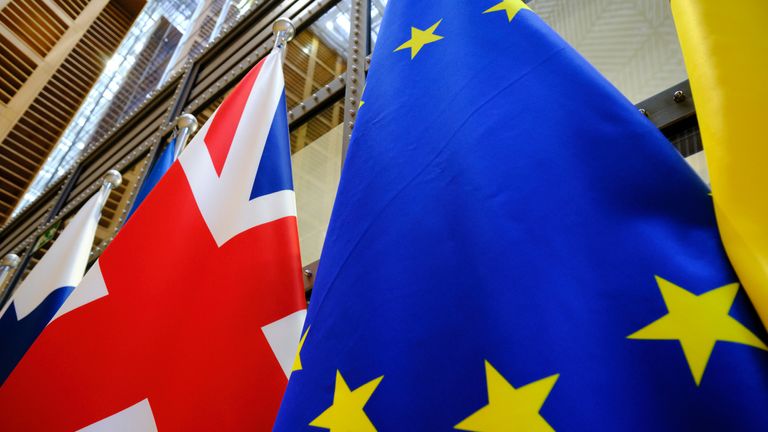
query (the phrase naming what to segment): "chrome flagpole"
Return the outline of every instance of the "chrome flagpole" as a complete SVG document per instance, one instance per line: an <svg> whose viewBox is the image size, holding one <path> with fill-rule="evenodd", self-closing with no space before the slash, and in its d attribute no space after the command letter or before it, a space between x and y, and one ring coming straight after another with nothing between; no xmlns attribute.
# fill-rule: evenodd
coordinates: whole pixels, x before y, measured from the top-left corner
<svg viewBox="0 0 768 432"><path fill-rule="evenodd" d="M275 38L273 50L280 50L282 54L282 59L284 60L286 53L285 49L287 45L293 38L295 34L295 26L289 18L285 17L280 17L273 23L273 33Z"/></svg>
<svg viewBox="0 0 768 432"><path fill-rule="evenodd" d="M111 190L118 187L122 182L122 177L119 171L112 169L105 174L102 180L102 185L100 190L101 198L99 205L100 212L108 198L109 194Z"/></svg>
<svg viewBox="0 0 768 432"><path fill-rule="evenodd" d="M0 299L4 298L6 287L6 283L9 277L18 266L20 262L20 259L17 254L9 253L0 261Z"/></svg>
<svg viewBox="0 0 768 432"><path fill-rule="evenodd" d="M179 132L176 138L176 149L174 157L174 161L178 158L186 146L188 139L198 128L198 123L196 119L192 114L185 113L178 117L176 122Z"/></svg>

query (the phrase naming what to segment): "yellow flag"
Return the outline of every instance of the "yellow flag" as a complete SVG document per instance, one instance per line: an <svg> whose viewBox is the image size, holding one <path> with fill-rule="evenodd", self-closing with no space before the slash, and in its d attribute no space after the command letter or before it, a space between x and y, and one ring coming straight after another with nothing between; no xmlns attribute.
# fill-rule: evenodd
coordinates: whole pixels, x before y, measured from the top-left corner
<svg viewBox="0 0 768 432"><path fill-rule="evenodd" d="M708 0L671 0L672 11L682 47L694 98L709 169L718 224L727 253L764 324L768 326L768 140L764 131L768 116L768 0L742 0L735 2Z"/></svg>

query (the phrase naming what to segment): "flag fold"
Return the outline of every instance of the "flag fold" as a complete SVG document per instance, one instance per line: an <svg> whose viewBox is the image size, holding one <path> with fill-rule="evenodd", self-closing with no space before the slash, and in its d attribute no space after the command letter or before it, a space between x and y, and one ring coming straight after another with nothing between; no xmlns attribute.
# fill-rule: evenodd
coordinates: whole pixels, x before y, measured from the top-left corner
<svg viewBox="0 0 768 432"><path fill-rule="evenodd" d="M469 2L389 0L376 45L317 274L298 357L276 425L276 430L573 430L578 431L761 430L768 420L768 358L763 330L724 253L707 188L653 124L520 0L486 0Z"/></svg>
<svg viewBox="0 0 768 432"><path fill-rule="evenodd" d="M765 162L768 158L768 147L760 127L766 116L765 102L768 98L768 88L765 84L765 78L768 73L768 36L764 30L768 17L768 2L761 0L745 0L732 5L709 1L689 0L672 0L671 5L695 101L696 110L708 166L718 224L728 255L765 325L768 324L768 202L761 193L768 188L768 176L765 169Z"/></svg>

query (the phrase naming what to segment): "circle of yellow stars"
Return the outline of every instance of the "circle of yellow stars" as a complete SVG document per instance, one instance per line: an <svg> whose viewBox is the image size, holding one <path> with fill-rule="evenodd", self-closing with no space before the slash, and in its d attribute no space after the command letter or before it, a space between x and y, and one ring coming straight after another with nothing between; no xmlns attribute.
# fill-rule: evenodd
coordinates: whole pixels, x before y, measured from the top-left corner
<svg viewBox="0 0 768 432"><path fill-rule="evenodd" d="M731 342L750 346L768 351L768 347L754 334L729 314L739 288L739 283L733 283L696 295L658 276L656 281L668 310L667 314L627 337L634 340L679 340L696 385L699 385L716 342ZM480 408L457 424L455 428L459 430L482 432L517 430L549 432L554 430L539 413L560 375L551 375L518 388L513 387L486 359L485 365L488 399L488 404ZM337 370L333 404L312 421L309 425L336 431L377 431L363 409L384 377L379 376L352 391L339 371ZM301 370L301 350L307 337L309 327L301 339L293 371Z"/></svg>
<svg viewBox="0 0 768 432"><path fill-rule="evenodd" d="M628 336L631 340L675 340L679 341L696 386L700 384L716 342L731 342L750 346L768 351L768 347L753 333L728 314L738 292L739 284L733 283L696 295L656 275L656 281L668 310L667 314ZM539 412L558 380L559 374L550 375L515 389L486 359L485 364L488 404L476 410L457 424L454 429L469 431L486 432L516 430L547 432L554 430ZM352 390L337 369L333 400L332 404L308 425L335 431L376 431L375 427L363 409L384 377L375 378ZM444 36L435 33L443 20L441 19L424 30L411 26L411 38L396 48L395 52L409 49L412 61L425 46L443 40ZM531 10L522 0L503 0L489 8L482 13L505 12L509 23L522 9ZM301 351L309 331L308 327L300 341L292 371L302 371Z"/></svg>

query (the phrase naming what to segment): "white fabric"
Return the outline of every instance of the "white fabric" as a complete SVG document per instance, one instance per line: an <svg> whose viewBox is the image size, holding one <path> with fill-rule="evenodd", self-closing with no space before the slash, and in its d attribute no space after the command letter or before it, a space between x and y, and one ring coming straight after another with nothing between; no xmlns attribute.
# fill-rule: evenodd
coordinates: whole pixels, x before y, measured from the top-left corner
<svg viewBox="0 0 768 432"><path fill-rule="evenodd" d="M56 289L67 286L77 286L81 280L86 267L95 235L102 208L110 191L103 188L87 201L65 228L62 233L24 281L20 284L4 307L0 315L4 314L9 305L13 303L19 320L31 313L44 299Z"/></svg>
<svg viewBox="0 0 768 432"><path fill-rule="evenodd" d="M278 104L283 93L283 78L281 52L270 53L263 64L246 103L220 176L216 171L204 140L211 123L218 111L206 122L179 158L201 213L218 246L222 246L226 242L247 229L285 217L296 215L295 195L291 190L281 191L251 200L250 196L253 185Z"/></svg>
<svg viewBox="0 0 768 432"><path fill-rule="evenodd" d="M106 418L84 428L79 430L82 432L154 432L158 431L155 421L148 399L144 399L138 403Z"/></svg>
<svg viewBox="0 0 768 432"><path fill-rule="evenodd" d="M51 320L51 322L61 316L71 311L91 302L107 295L108 291L101 271L98 260L89 270L83 278L79 285L77 286Z"/></svg>
<svg viewBox="0 0 768 432"><path fill-rule="evenodd" d="M290 376L301 335L301 331L303 326L306 315L306 310L300 310L261 328L277 360L284 372L287 378Z"/></svg>

